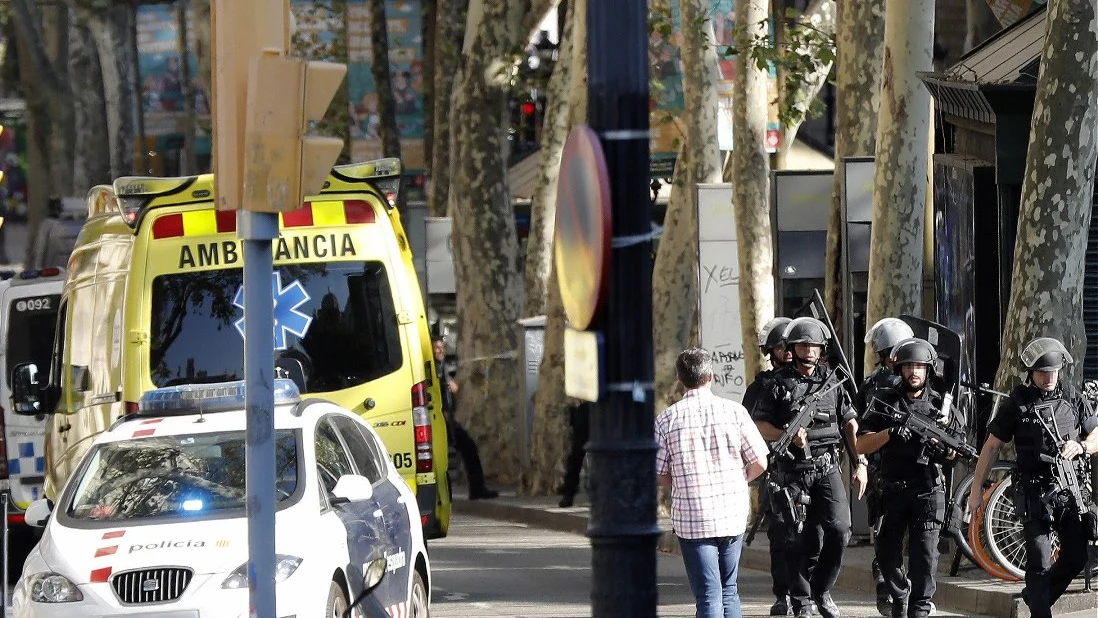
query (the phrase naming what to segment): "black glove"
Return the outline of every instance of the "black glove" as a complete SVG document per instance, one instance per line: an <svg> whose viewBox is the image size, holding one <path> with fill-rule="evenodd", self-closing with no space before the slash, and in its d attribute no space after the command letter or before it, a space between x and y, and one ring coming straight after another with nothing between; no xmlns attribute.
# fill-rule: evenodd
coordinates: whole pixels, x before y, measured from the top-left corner
<svg viewBox="0 0 1098 618"><path fill-rule="evenodd" d="M913 435L912 431L905 426L895 426L888 429L890 440L906 443L912 439Z"/></svg>

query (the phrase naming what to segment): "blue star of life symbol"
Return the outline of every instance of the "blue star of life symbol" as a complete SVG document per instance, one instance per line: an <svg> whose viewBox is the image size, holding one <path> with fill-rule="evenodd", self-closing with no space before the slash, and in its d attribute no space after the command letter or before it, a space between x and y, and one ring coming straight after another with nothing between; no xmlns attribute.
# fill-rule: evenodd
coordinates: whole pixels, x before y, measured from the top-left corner
<svg viewBox="0 0 1098 618"><path fill-rule="evenodd" d="M311 316L301 312L298 308L310 300L309 295L299 281L295 280L283 288L280 272L272 272L272 297L274 305L274 349L282 350L287 348L286 333L291 333L300 338L304 336L312 320ZM243 284L234 296L233 305L244 310ZM245 318L241 317L233 324L243 338Z"/></svg>

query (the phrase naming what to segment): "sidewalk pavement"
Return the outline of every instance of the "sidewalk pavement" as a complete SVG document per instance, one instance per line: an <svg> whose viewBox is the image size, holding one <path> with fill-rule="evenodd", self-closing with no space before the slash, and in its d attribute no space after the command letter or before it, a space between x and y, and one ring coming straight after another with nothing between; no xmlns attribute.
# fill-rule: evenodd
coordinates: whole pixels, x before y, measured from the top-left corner
<svg viewBox="0 0 1098 618"><path fill-rule="evenodd" d="M1009 583L990 577L979 568L964 561L957 577L947 575L953 557L951 553L940 556L935 603L953 610L1002 618L1029 618L1029 609L1020 598L1022 583ZM460 498L468 494L461 488L455 488L454 509L457 513L527 524L531 526L579 534L586 534L590 513L589 504L578 495L576 505L570 508L558 508L559 497L519 497L514 489L504 489L498 499L472 501ZM852 545L847 548L837 585L844 589L873 592L874 584L870 569L873 553L871 545ZM1056 618L1098 618L1098 594L1084 592L1082 579L1076 581L1052 610ZM760 531L750 547L745 547L740 560L745 567L766 572L771 568L765 531ZM659 525L662 532L657 544L660 551L678 554L679 548L668 518L660 518Z"/></svg>

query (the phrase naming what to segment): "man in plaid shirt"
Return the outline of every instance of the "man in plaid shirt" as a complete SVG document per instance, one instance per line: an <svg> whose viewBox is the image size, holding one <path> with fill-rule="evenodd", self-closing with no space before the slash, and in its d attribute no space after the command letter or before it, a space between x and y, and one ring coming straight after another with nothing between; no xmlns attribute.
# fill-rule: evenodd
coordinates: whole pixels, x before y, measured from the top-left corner
<svg viewBox="0 0 1098 618"><path fill-rule="evenodd" d="M713 379L711 354L701 348L690 348L680 353L677 362L678 379L686 390L681 400L659 414L655 422L655 435L658 447L656 464L659 484L672 487L672 524L679 541L691 589L696 599L698 618L738 618L742 616L737 584L739 560L750 508L749 482L766 470L768 450L765 442L742 404L713 395L710 387Z"/></svg>

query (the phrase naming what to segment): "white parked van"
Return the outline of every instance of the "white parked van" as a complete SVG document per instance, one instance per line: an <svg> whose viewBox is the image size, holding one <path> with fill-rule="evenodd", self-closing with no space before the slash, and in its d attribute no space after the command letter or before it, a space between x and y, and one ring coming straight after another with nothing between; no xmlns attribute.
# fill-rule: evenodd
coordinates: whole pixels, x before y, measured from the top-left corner
<svg viewBox="0 0 1098 618"><path fill-rule="evenodd" d="M44 496L46 414L25 416L15 413L11 401L11 368L18 364L30 362L48 368L54 342L58 311L65 278L65 270L51 267L39 270L25 270L0 282L0 407L2 411L2 438L0 444L0 489L8 492L8 517L10 541L9 568L17 574L23 560L35 542L34 531L24 523L24 511L30 503Z"/></svg>

